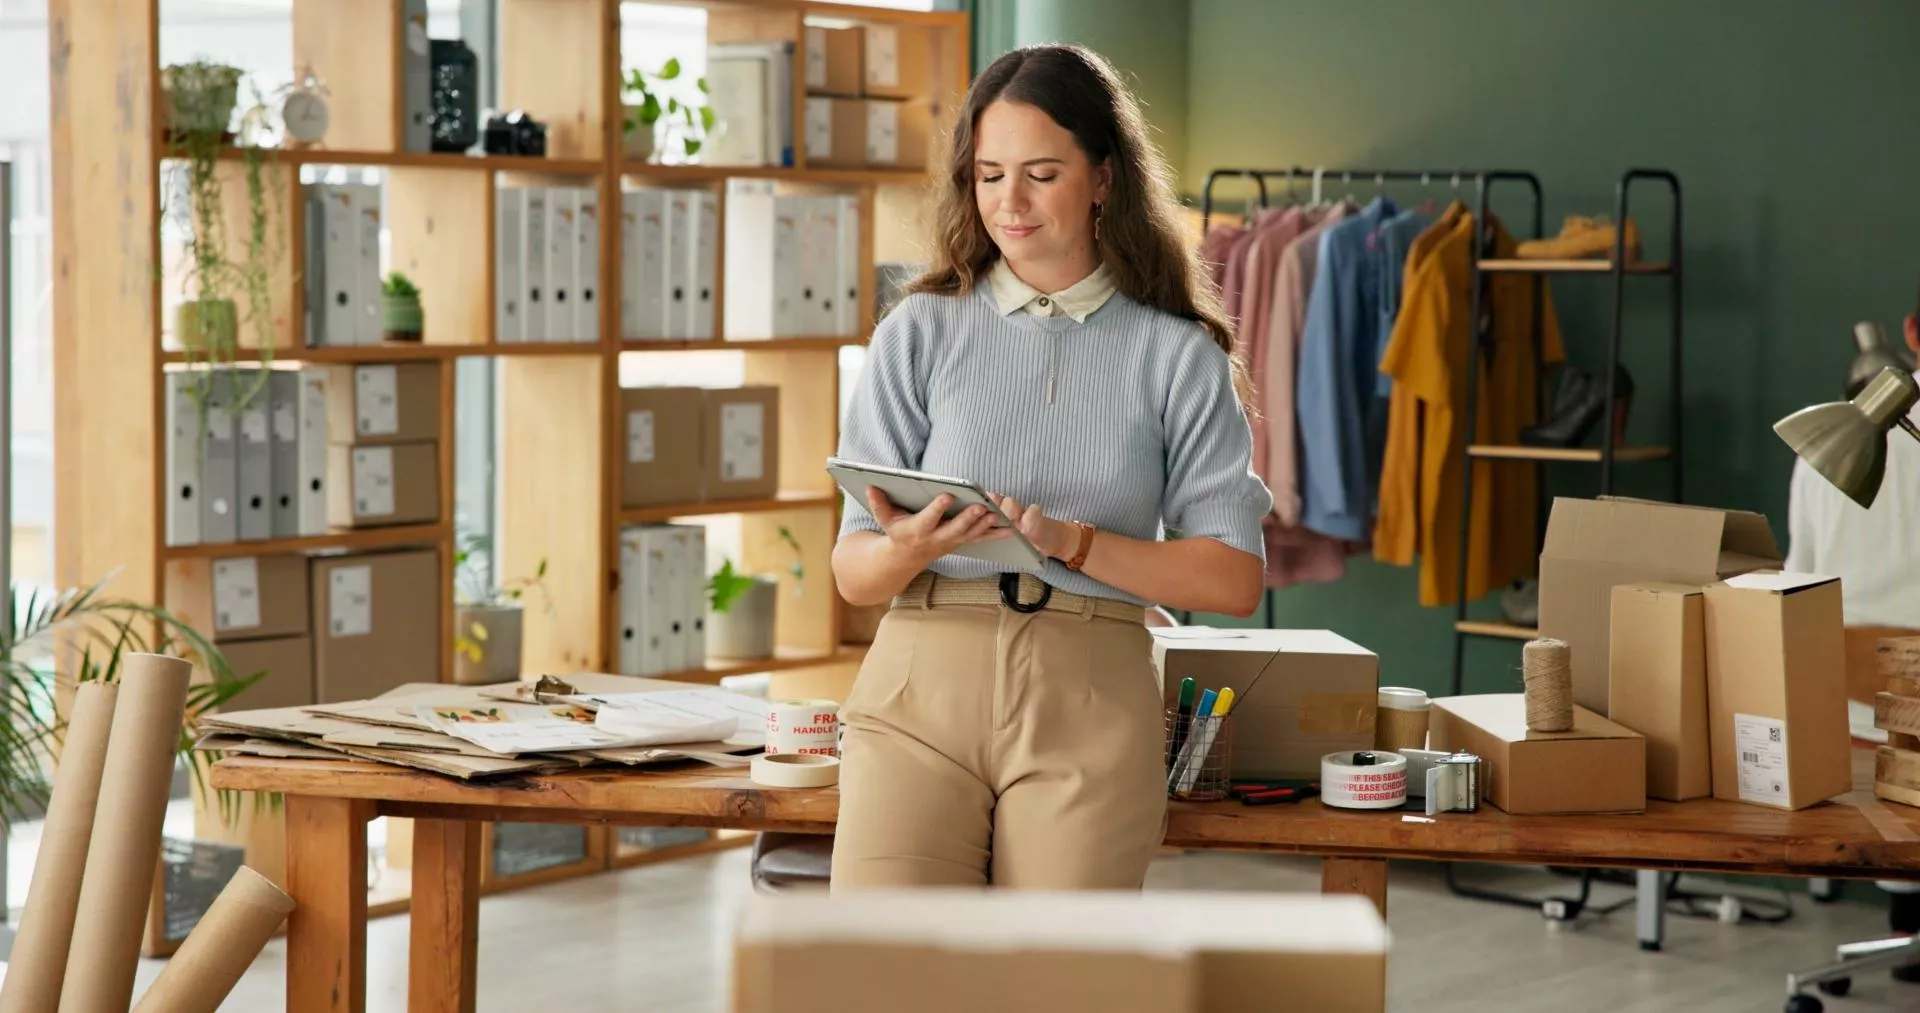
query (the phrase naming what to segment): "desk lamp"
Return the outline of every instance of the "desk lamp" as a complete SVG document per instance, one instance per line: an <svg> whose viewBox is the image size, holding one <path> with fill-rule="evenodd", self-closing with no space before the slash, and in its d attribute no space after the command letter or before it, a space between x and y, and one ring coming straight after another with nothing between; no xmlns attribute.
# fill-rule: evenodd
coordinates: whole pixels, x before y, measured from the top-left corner
<svg viewBox="0 0 1920 1013"><path fill-rule="evenodd" d="M1920 441L1920 430L1907 415L1920 399L1920 388L1909 373L1887 365L1852 400L1812 406L1797 411L1773 425L1782 439L1818 473L1864 508L1872 505L1884 476L1887 434L1896 425Z"/></svg>

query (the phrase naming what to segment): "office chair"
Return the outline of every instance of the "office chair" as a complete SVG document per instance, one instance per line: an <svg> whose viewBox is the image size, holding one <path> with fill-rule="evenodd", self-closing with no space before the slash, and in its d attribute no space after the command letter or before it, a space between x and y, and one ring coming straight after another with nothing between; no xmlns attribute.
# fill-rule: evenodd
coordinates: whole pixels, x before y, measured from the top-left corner
<svg viewBox="0 0 1920 1013"><path fill-rule="evenodd" d="M752 883L757 891L770 893L796 889L825 888L830 880L833 839L832 834L812 834L785 832L762 832L756 837L751 860ZM1147 610L1146 625L1150 627L1170 627L1179 625L1170 611L1153 605Z"/></svg>

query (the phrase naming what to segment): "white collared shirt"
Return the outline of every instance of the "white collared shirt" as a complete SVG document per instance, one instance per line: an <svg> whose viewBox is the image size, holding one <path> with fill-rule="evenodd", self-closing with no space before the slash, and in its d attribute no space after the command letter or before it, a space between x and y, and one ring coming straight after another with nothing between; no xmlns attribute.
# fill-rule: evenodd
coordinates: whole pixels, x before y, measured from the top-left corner
<svg viewBox="0 0 1920 1013"><path fill-rule="evenodd" d="M1022 310L1040 317L1067 316L1081 324L1115 293L1110 273L1103 263L1089 275L1073 285L1056 293L1043 293L1020 279L1003 259L996 259L989 273L989 280L996 305L1003 316Z"/></svg>

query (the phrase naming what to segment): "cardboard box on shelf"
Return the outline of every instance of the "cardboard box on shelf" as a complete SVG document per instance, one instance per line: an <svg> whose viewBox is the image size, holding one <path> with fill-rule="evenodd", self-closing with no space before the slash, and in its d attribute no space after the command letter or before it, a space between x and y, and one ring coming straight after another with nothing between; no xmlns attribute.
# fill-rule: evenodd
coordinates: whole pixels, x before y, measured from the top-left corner
<svg viewBox="0 0 1920 1013"><path fill-rule="evenodd" d="M767 499L779 491L779 441L780 389L774 386L705 389L705 424L702 441L706 500L715 501Z"/></svg>
<svg viewBox="0 0 1920 1013"><path fill-rule="evenodd" d="M704 468L703 461L705 392L696 387L634 387L621 389L621 424L624 437L622 464L622 506L631 507L700 502L704 495Z"/></svg>
<svg viewBox="0 0 1920 1013"><path fill-rule="evenodd" d="M439 495L437 442L403 444L361 445L336 444L329 447L329 524L345 528L411 523L431 523L439 519Z"/></svg>
<svg viewBox="0 0 1920 1013"><path fill-rule="evenodd" d="M338 444L402 443L435 440L439 437L440 364L433 362L336 365L328 368L328 442Z"/></svg>
<svg viewBox="0 0 1920 1013"><path fill-rule="evenodd" d="M1652 580L1702 586L1732 575L1780 565L1780 554L1766 519L1759 514L1618 498L1587 499L1555 498L1539 563L1539 635L1564 640L1570 645L1575 703L1605 716L1609 705L1609 612L1613 586Z"/></svg>
<svg viewBox="0 0 1920 1013"><path fill-rule="evenodd" d="M931 104L922 100L863 99L865 115L865 163L876 168L923 169L928 163L932 133Z"/></svg>
<svg viewBox="0 0 1920 1013"><path fill-rule="evenodd" d="M806 91L811 94L856 98L861 95L865 76L865 31L859 26L832 28L821 26L807 26L805 33Z"/></svg>
<svg viewBox="0 0 1920 1013"><path fill-rule="evenodd" d="M165 570L165 600L169 611L218 643L305 634L308 630L309 617L307 559L300 555L271 555L170 561Z"/></svg>
<svg viewBox="0 0 1920 1013"><path fill-rule="evenodd" d="M373 698L408 682L437 682L443 660L440 632L443 593L436 549L323 557L314 561L312 590L315 687L320 704Z"/></svg>
<svg viewBox="0 0 1920 1013"><path fill-rule="evenodd" d="M737 1013L961 1013L992 1009L1001 1013L1224 1013L1279 1008L1331 1013L1376 1013L1385 1009L1385 966L1390 941L1384 921L1368 901L1356 896L1165 891L1126 895L1110 892L889 890L842 898L800 892L750 897L735 939L733 1008Z"/></svg>
<svg viewBox="0 0 1920 1013"><path fill-rule="evenodd" d="M1805 808L1851 790L1851 738L1847 707L1841 584L1838 578L1767 571L1738 575L1706 588L1707 671L1713 796L1788 809Z"/></svg>
<svg viewBox="0 0 1920 1013"><path fill-rule="evenodd" d="M1199 690L1233 688L1236 695L1232 721L1231 776L1237 778L1319 778L1321 757L1330 752L1373 748L1378 692L1378 657L1372 652L1326 630L1210 630L1187 627L1154 631L1153 656L1167 706L1176 706L1181 679L1193 677Z"/></svg>
<svg viewBox="0 0 1920 1013"><path fill-rule="evenodd" d="M861 99L824 96L809 96L806 100L806 155L809 167L860 167L866 165L868 142L868 115L865 103Z"/></svg>
<svg viewBox="0 0 1920 1013"><path fill-rule="evenodd" d="M260 680L234 697L221 709L235 711L307 706L317 703L313 669L312 638L304 634L297 636L235 642L220 645L222 653L234 675L244 678L259 673L265 673Z"/></svg>
<svg viewBox="0 0 1920 1013"><path fill-rule="evenodd" d="M1653 798L1676 801L1712 795L1705 651L1704 589L1698 586L1657 583L1617 585L1611 595L1610 648L1610 719L1644 735L1647 743L1647 795Z"/></svg>
<svg viewBox="0 0 1920 1013"><path fill-rule="evenodd" d="M901 99L931 99L933 62L933 37L930 30L920 27L871 25L863 31L863 94L870 97Z"/></svg>
<svg viewBox="0 0 1920 1013"><path fill-rule="evenodd" d="M1644 736L1576 704L1573 728L1565 732L1531 732L1527 729L1524 693L1449 697L1433 700L1429 746L1434 750L1471 752L1483 759L1482 798L1510 814L1626 813L1644 811L1646 795L1646 749Z"/></svg>

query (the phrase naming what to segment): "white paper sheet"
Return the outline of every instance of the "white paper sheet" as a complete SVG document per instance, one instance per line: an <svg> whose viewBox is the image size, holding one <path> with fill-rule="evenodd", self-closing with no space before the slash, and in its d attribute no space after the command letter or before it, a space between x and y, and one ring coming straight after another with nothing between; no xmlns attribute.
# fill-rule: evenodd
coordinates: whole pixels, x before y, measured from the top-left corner
<svg viewBox="0 0 1920 1013"><path fill-rule="evenodd" d="M417 714L443 733L506 756L667 745L679 743L709 743L732 733L739 720L729 712L724 718L702 717L683 711L654 715L649 722L627 722L618 729L598 726L593 712L583 707L566 704L547 705L504 704L472 707L419 707Z"/></svg>
<svg viewBox="0 0 1920 1013"><path fill-rule="evenodd" d="M764 746L768 704L765 700L718 688L614 694L587 694L567 699L597 709L596 726L638 736L649 734L650 729L689 728L701 723L713 731L703 738L738 746ZM686 737L652 740L658 744L684 743L697 740Z"/></svg>

